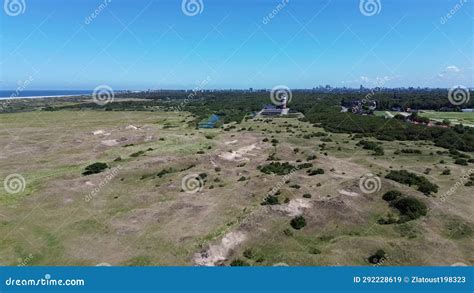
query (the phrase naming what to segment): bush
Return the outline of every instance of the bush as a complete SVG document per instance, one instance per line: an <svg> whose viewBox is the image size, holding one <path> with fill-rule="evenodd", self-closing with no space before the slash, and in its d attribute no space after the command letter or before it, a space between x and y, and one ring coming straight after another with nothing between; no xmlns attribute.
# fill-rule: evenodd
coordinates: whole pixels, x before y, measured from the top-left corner
<svg viewBox="0 0 474 293"><path fill-rule="evenodd" d="M262 167L260 167L260 171L266 174L286 175L290 173L294 170L296 170L296 168L292 165L286 162L284 163L277 162L273 162L269 164Z"/></svg>
<svg viewBox="0 0 474 293"><path fill-rule="evenodd" d="M230 264L230 266L249 266L249 264L245 261L240 259L237 259L233 260Z"/></svg>
<svg viewBox="0 0 474 293"><path fill-rule="evenodd" d="M268 195L270 196L267 196L261 204L262 205L277 205L279 204L279 200L277 196L273 195Z"/></svg>
<svg viewBox="0 0 474 293"><path fill-rule="evenodd" d="M246 177L243 176L239 178L238 181L241 182L246 180Z"/></svg>
<svg viewBox="0 0 474 293"><path fill-rule="evenodd" d="M302 216L297 216L291 220L290 224L294 229L299 230L306 226L306 221L304 217Z"/></svg>
<svg viewBox="0 0 474 293"><path fill-rule="evenodd" d="M466 166L468 165L468 161L466 159L462 159L460 158L455 160L455 164L462 165L462 166Z"/></svg>
<svg viewBox="0 0 474 293"><path fill-rule="evenodd" d="M363 141L359 141L358 146L362 146L364 150L365 149L374 151L374 155L379 156L384 155L384 151L382 147L377 143L376 142L361 140Z"/></svg>
<svg viewBox="0 0 474 293"><path fill-rule="evenodd" d="M439 188L437 185L430 182L425 177L414 174L404 170L398 171L391 171L385 178L410 186L414 185L418 186L418 190L426 194L430 194L432 192L437 193Z"/></svg>
<svg viewBox="0 0 474 293"><path fill-rule="evenodd" d="M108 166L106 163L97 162L86 167L85 170L82 174L86 176L88 175L97 174L102 172L109 167Z"/></svg>
<svg viewBox="0 0 474 293"><path fill-rule="evenodd" d="M443 175L450 175L451 174L451 170L449 169L444 169L442 173L440 174Z"/></svg>
<svg viewBox="0 0 474 293"><path fill-rule="evenodd" d="M386 257L386 255L385 251L380 249L381 250L377 250L375 254L370 256L369 257L368 259L369 263L374 264L378 264L383 261Z"/></svg>
<svg viewBox="0 0 474 293"><path fill-rule="evenodd" d="M413 197L402 197L391 202L391 206L395 208L399 211L401 216L399 222L401 223L419 218L422 216L426 216L427 212L427 208L425 204L417 199Z"/></svg>
<svg viewBox="0 0 474 293"><path fill-rule="evenodd" d="M308 199L313 197L311 196L313 195L306 193L308 194L303 194L303 198L308 198Z"/></svg>
<svg viewBox="0 0 474 293"><path fill-rule="evenodd" d="M318 169L310 170L307 171L308 175L308 176L312 176L324 174L326 172L323 169L319 168Z"/></svg>
<svg viewBox="0 0 474 293"><path fill-rule="evenodd" d="M421 154L423 153L419 150L415 149L403 149L402 148L401 153L410 154Z"/></svg>
<svg viewBox="0 0 474 293"><path fill-rule="evenodd" d="M402 196L402 193L398 191L390 191L386 193L382 197L384 201L390 202Z"/></svg>
<svg viewBox="0 0 474 293"><path fill-rule="evenodd" d="M255 256L253 250L249 248L250 249L246 249L243 253L243 256L248 259L253 259Z"/></svg>
<svg viewBox="0 0 474 293"><path fill-rule="evenodd" d="M298 169L305 169L313 167L313 164L309 163L304 163L299 165L298 164Z"/></svg>

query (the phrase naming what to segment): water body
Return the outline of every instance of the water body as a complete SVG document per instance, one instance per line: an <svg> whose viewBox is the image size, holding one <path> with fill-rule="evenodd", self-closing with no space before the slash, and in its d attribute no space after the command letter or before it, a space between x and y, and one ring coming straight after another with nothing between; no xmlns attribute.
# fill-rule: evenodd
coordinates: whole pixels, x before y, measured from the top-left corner
<svg viewBox="0 0 474 293"><path fill-rule="evenodd" d="M11 98L15 98L38 97L52 97L69 96L92 95L93 91L91 90L26 90L22 91L12 90L0 90L0 99Z"/></svg>

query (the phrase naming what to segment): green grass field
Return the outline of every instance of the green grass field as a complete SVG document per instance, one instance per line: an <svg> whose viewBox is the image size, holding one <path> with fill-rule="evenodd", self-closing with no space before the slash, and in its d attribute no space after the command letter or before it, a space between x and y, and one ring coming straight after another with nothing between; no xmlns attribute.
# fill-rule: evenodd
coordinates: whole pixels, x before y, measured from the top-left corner
<svg viewBox="0 0 474 293"><path fill-rule="evenodd" d="M385 151L385 156L376 156L356 144L360 141L347 134L332 134L303 138L306 134L326 132L310 124L289 118L248 120L231 128L226 124L223 129L201 130L188 126L189 113L141 112L58 111L9 114L0 115L2 149L0 175L2 182L10 173L22 174L26 183L25 189L13 194L0 188L0 265L17 265L27 260L27 265L95 265L102 263L114 265L229 265L233 259L242 259L252 265L267 266L284 263L290 265L369 265L367 258L380 248L386 251L389 257L384 265L449 265L461 262L473 266L472 241L474 200L471 187L460 187L443 202L441 196L455 185L470 167L454 165L454 159L430 142L379 142ZM380 225L376 220L394 212L382 198L383 193L393 188L425 202L429 209L427 216L404 224ZM441 187L438 194L428 197L411 187L382 178L389 170L407 170L424 176ZM268 163L270 158L295 165L307 163L324 170L324 174L309 176L305 169L297 170L289 177L264 174L257 168ZM182 181L188 174L206 174L201 191L191 194L184 192ZM380 176L378 189L369 194L361 190L360 179L369 174ZM98 174L83 177L84 168L93 162L106 162L111 170ZM279 205L262 207L261 202L274 187L279 187ZM301 230L294 230L289 223L295 215L304 215L307 225ZM422 154L401 154L400 149L418 149ZM440 175L445 168L451 169L451 175ZM118 173L112 176L107 172L119 167Z"/></svg>

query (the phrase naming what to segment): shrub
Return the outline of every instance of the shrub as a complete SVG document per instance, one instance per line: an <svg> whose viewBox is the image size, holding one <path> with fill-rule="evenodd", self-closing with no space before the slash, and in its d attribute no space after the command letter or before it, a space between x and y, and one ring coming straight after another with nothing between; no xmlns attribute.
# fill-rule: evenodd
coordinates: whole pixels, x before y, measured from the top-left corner
<svg viewBox="0 0 474 293"><path fill-rule="evenodd" d="M293 236L293 232L289 229L284 229L283 232L284 235L289 237Z"/></svg>
<svg viewBox="0 0 474 293"><path fill-rule="evenodd" d="M317 248L311 248L309 251L310 254L314 254L316 255L321 253L321 251Z"/></svg>
<svg viewBox="0 0 474 293"><path fill-rule="evenodd" d="M303 198L308 198L308 199L313 197L311 196L313 195L306 193L308 194L303 194Z"/></svg>
<svg viewBox="0 0 474 293"><path fill-rule="evenodd" d="M137 152L132 154L129 156L135 158L140 156L144 154L146 152L144 151L139 151Z"/></svg>
<svg viewBox="0 0 474 293"><path fill-rule="evenodd" d="M379 156L384 155L384 151L383 149L378 143L370 141L362 140L356 145L364 147L363 148L363 149L370 150L374 151L374 155Z"/></svg>
<svg viewBox="0 0 474 293"><path fill-rule="evenodd" d="M430 194L432 192L437 193L439 188L437 185L430 182L425 177L414 174L404 170L396 171L392 171L385 177L388 179L410 186L414 185L418 186L418 190L426 194Z"/></svg>
<svg viewBox="0 0 474 293"><path fill-rule="evenodd" d="M277 205L279 204L279 200L277 196L273 195L268 195L270 196L267 196L261 204L262 205Z"/></svg>
<svg viewBox="0 0 474 293"><path fill-rule="evenodd" d="M401 216L399 222L401 223L419 218L427 214L427 208L425 204L417 199L413 197L402 197L391 202L391 206L395 208L399 211Z"/></svg>
<svg viewBox="0 0 474 293"><path fill-rule="evenodd" d="M260 167L260 171L266 174L286 175L290 173L294 170L296 170L296 168L292 165L286 162L284 163L277 162L273 162L269 164L262 167Z"/></svg>
<svg viewBox="0 0 474 293"><path fill-rule="evenodd" d="M255 255L254 254L253 250L249 248L250 249L246 249L243 253L243 256L248 259L253 259Z"/></svg>
<svg viewBox="0 0 474 293"><path fill-rule="evenodd" d="M421 154L423 153L419 150L415 149L403 149L402 148L401 153L410 154Z"/></svg>
<svg viewBox="0 0 474 293"><path fill-rule="evenodd" d="M302 216L297 216L291 220L290 224L294 229L299 230L306 226L306 221L304 217Z"/></svg>
<svg viewBox="0 0 474 293"><path fill-rule="evenodd" d="M237 259L233 260L230 264L230 266L249 266L249 264L245 261L240 259Z"/></svg>
<svg viewBox="0 0 474 293"><path fill-rule="evenodd" d="M394 191L389 191L382 196L383 200L390 202L402 196L402 193L398 191L392 190Z"/></svg>
<svg viewBox="0 0 474 293"><path fill-rule="evenodd" d="M304 163L299 165L298 164L298 169L305 169L313 167L313 164L309 163Z"/></svg>
<svg viewBox="0 0 474 293"><path fill-rule="evenodd" d="M301 187L301 186L297 184L292 184L294 185L290 185L289 187L295 189L300 189Z"/></svg>
<svg viewBox="0 0 474 293"><path fill-rule="evenodd" d="M456 159L454 163L459 165L466 166L468 165L468 161L465 159L458 158L460 159Z"/></svg>
<svg viewBox="0 0 474 293"><path fill-rule="evenodd" d="M316 155L311 155L309 156L308 156L306 160L309 161L315 160L317 158Z"/></svg>
<svg viewBox="0 0 474 293"><path fill-rule="evenodd" d="M369 257L368 259L369 263L374 264L378 264L384 260L386 256L386 255L385 251L380 249L381 250L377 250L376 253L370 256Z"/></svg>
<svg viewBox="0 0 474 293"><path fill-rule="evenodd" d="M86 167L84 172L82 174L86 176L88 175L97 174L103 172L106 168L107 170L108 166L106 163L97 162L95 163L90 165Z"/></svg>
<svg viewBox="0 0 474 293"><path fill-rule="evenodd" d="M243 176L239 178L238 181L241 182L246 180L246 177Z"/></svg>
<svg viewBox="0 0 474 293"><path fill-rule="evenodd" d="M449 169L444 169L442 173L440 174L443 175L450 175L451 174L451 170Z"/></svg>
<svg viewBox="0 0 474 293"><path fill-rule="evenodd" d="M319 169L309 170L307 171L308 175L309 176L313 176L323 174L326 172L322 169L318 168Z"/></svg>

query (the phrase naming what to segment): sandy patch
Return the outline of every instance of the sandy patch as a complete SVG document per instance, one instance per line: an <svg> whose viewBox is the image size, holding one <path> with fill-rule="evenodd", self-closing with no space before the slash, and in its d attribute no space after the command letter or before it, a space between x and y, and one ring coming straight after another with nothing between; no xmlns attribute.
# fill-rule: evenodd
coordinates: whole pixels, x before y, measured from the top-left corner
<svg viewBox="0 0 474 293"><path fill-rule="evenodd" d="M229 152L225 152L219 155L219 157L227 161L234 161L239 162L244 161L248 161L251 159L244 157L245 155L250 156L254 156L254 155L250 153L252 151L256 149L260 149L255 145L257 144L253 144L248 146L240 148L236 151Z"/></svg>
<svg viewBox="0 0 474 293"><path fill-rule="evenodd" d="M129 125L124 128L127 130L138 130L139 128L133 125Z"/></svg>
<svg viewBox="0 0 474 293"><path fill-rule="evenodd" d="M235 140L231 141L225 142L225 145L232 145L237 143L238 141L239 140Z"/></svg>
<svg viewBox="0 0 474 293"><path fill-rule="evenodd" d="M342 195L350 196L351 197L356 197L361 195L358 193L345 190L338 190L338 193Z"/></svg>
<svg viewBox="0 0 474 293"><path fill-rule="evenodd" d="M103 130L97 130L93 132L93 135L96 136L101 135L105 136L109 136L110 134L111 133L107 133Z"/></svg>
<svg viewBox="0 0 474 293"><path fill-rule="evenodd" d="M116 145L120 142L116 140L104 140L100 143L103 145L111 147Z"/></svg>
<svg viewBox="0 0 474 293"><path fill-rule="evenodd" d="M305 199L297 198L299 199L294 199L290 201L287 205L283 205L273 206L272 208L277 211L283 212L289 216L293 217L302 215L305 209L311 208L312 206L311 202L309 200Z"/></svg>
<svg viewBox="0 0 474 293"><path fill-rule="evenodd" d="M224 236L220 243L215 245L211 245L208 250L196 254L194 260L197 266L214 266L220 262L225 261L230 253L239 245L246 240L247 236L244 233L237 231L233 232L230 232Z"/></svg>

